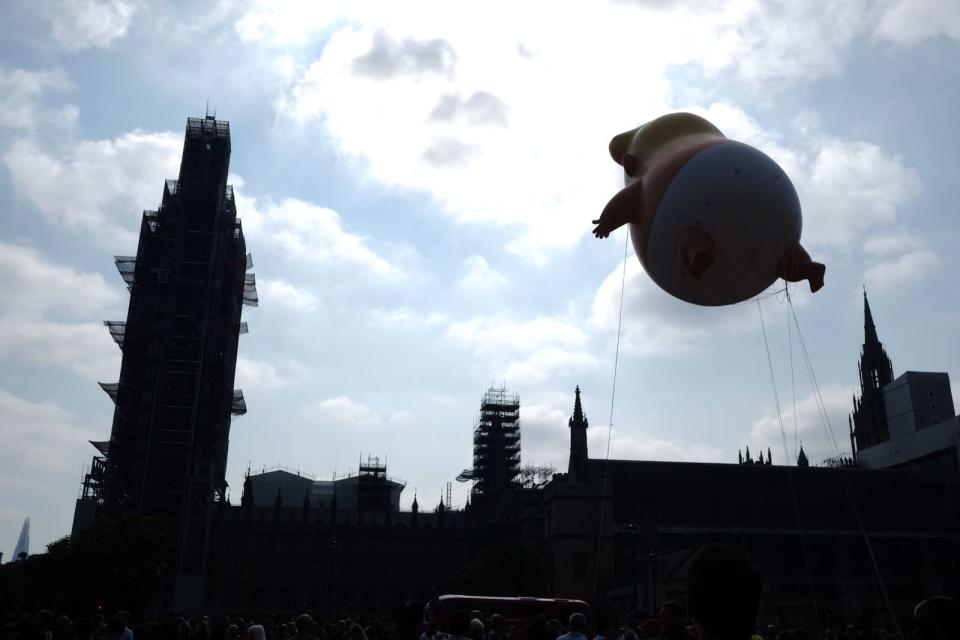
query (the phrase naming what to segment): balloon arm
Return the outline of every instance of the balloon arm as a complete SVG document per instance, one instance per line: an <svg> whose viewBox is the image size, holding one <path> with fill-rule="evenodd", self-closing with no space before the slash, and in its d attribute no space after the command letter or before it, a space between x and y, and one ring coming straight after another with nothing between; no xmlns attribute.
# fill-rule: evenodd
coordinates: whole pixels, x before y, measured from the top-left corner
<svg viewBox="0 0 960 640"><path fill-rule="evenodd" d="M637 181L618 192L608 203L598 219L591 221L598 226L592 231L597 238L607 238L611 232L630 222L639 221L643 205L643 190L642 179Z"/></svg>
<svg viewBox="0 0 960 640"><path fill-rule="evenodd" d="M798 241L786 251L780 261L777 271L777 275L787 281L792 282L808 281L811 292L815 292L824 286L825 265L814 261Z"/></svg>

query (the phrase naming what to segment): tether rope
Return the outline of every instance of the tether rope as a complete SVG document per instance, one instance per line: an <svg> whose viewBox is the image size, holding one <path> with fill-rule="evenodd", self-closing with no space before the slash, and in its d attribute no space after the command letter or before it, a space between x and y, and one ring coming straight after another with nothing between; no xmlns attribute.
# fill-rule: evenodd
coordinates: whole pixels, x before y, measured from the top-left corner
<svg viewBox="0 0 960 640"><path fill-rule="evenodd" d="M790 367L792 398L792 412L793 418L794 440L793 460L799 460L798 433L798 423L796 403L795 369L794 365L793 350L792 327L790 320L790 312L788 306L786 322L788 330L789 357ZM790 300L789 285L785 285L785 292L786 299Z"/></svg>
<svg viewBox="0 0 960 640"><path fill-rule="evenodd" d="M873 570L892 624L898 637L903 638L903 634L875 556L874 550L865 526L853 491L846 477L844 469L840 467L838 473L846 497L857 522L858 527L863 538ZM819 408L821 412L821 420L825 423L827 432L839 457L840 453L831 423L813 369L792 302L788 295L787 299L796 329L799 343L801 346L809 376L814 389Z"/></svg>
<svg viewBox="0 0 960 640"><path fill-rule="evenodd" d="M621 338L622 320L629 238L629 231L625 235L621 285L618 320L617 335L612 380L610 407L604 468L598 529L597 552L594 561L595 566L593 592L595 597L598 597L600 554L602 541L608 479L609 472L610 449L612 433L616 386Z"/></svg>
<svg viewBox="0 0 960 640"><path fill-rule="evenodd" d="M806 573L814 615L818 628L820 625L819 608L817 604L811 569L805 539L805 535L794 483L792 466L789 456L785 431L772 362L769 344L760 299L757 297L757 302L772 388L778 416L778 422L784 450L786 472L791 501L799 535L802 556ZM796 435L796 416L795 393L794 394L794 409L795 433ZM789 299L789 290L785 289L787 297ZM792 349L791 351L791 370L792 368Z"/></svg>

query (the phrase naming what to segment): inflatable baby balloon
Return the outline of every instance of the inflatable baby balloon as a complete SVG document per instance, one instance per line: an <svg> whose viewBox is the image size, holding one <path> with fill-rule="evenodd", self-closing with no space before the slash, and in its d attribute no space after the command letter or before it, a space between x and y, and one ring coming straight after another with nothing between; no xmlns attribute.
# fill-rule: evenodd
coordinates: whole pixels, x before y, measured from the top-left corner
<svg viewBox="0 0 960 640"><path fill-rule="evenodd" d="M715 306L732 304L754 297L772 284L779 277L791 282L808 281L812 292L821 289L826 266L813 261L800 244L802 224L801 209L795 189L786 174L772 159L753 147L728 139L709 121L690 113L676 113L663 116L613 138L609 146L613 159L624 167L625 187L610 200L595 224L594 234L600 239L627 223L637 258L657 285L675 297L698 305Z"/></svg>

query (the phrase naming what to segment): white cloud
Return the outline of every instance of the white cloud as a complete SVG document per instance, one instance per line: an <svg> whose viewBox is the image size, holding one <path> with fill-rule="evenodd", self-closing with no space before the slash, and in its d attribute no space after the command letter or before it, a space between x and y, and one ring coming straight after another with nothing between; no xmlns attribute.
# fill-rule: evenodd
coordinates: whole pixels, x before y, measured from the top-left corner
<svg viewBox="0 0 960 640"><path fill-rule="evenodd" d="M901 157L888 155L878 146L864 142L829 139L823 141L813 157L808 170L798 175L796 184L804 206L804 237L811 246L820 245L848 250L864 233L873 228L895 222L898 209L921 190L921 183L915 171L907 167Z"/></svg>
<svg viewBox="0 0 960 640"><path fill-rule="evenodd" d="M528 384L540 382L561 374L586 371L597 368L600 364L597 358L591 353L585 350L571 352L559 347L552 347L538 350L530 354L510 362L503 367L497 377L509 380L521 380Z"/></svg>
<svg viewBox="0 0 960 640"><path fill-rule="evenodd" d="M105 48L126 34L134 16L139 8L139 3L126 0L60 0L43 4L41 14L50 24L52 37L58 46L69 51L77 51L90 48Z"/></svg>
<svg viewBox="0 0 960 640"><path fill-rule="evenodd" d="M942 264L942 259L932 252L925 250L915 250L872 266L867 269L864 275L864 279L870 290L879 292L894 291L906 286L916 287L923 284L922 279Z"/></svg>
<svg viewBox="0 0 960 640"><path fill-rule="evenodd" d="M757 83L804 80L836 75L842 68L842 54L864 27L867 4L866 0L853 0L845 2L729 2L718 5L714 11L698 11L697 3L691 3L686 17L693 22L690 29L706 39L689 38L699 62L708 73L731 69L744 79Z"/></svg>
<svg viewBox="0 0 960 640"><path fill-rule="evenodd" d="M816 464L827 458L837 455L838 448L842 455L850 456L850 450L847 419L852 406L851 388L838 385L827 385L820 390L829 421L829 428L819 407L817 396L812 392L797 401L795 419L792 406L787 406L785 398L781 397L782 419L791 464L795 464L794 432L798 443L802 445L811 464ZM755 421L747 437L746 445L760 447L764 450L769 446L778 465L783 463L783 437L780 430L780 423L776 416L768 415Z"/></svg>
<svg viewBox="0 0 960 640"><path fill-rule="evenodd" d="M5 444L0 450L0 466L6 475L45 485L44 477L47 473L62 471L72 464L78 446L88 439L95 438L97 433L78 425L76 417L52 402L34 403L23 399L0 387L0 415L5 416L0 422L0 438Z"/></svg>
<svg viewBox="0 0 960 640"><path fill-rule="evenodd" d="M302 43L311 35L334 20L340 11L334 2L316 2L312 0L292 0L281 3L270 0L255 0L250 3L250 9L235 22L235 29L244 41L253 42L267 41L287 44Z"/></svg>
<svg viewBox="0 0 960 640"><path fill-rule="evenodd" d="M482 349L498 351L505 348L517 351L530 351L557 345L572 348L582 348L588 344L588 335L574 322L554 317L538 316L531 320L518 322L505 318L478 317L469 320L452 322L448 329L447 335L459 343Z"/></svg>
<svg viewBox="0 0 960 640"><path fill-rule="evenodd" d="M887 257L922 248L923 244L918 238L908 231L901 229L878 234L866 239L863 246L864 253L872 257L879 258Z"/></svg>
<svg viewBox="0 0 960 640"><path fill-rule="evenodd" d="M406 305L387 310L375 309L370 312L371 321L378 326L407 330L430 328L446 322L447 318L444 314L436 312L421 312L410 306Z"/></svg>
<svg viewBox="0 0 960 640"><path fill-rule="evenodd" d="M542 381L561 372L570 373L593 369L600 364L589 348L589 337L574 321L556 317L538 316L531 320L519 322L506 317L480 317L449 323L445 337L452 341L473 350L478 366L487 371L495 371L497 378L522 379L532 383Z"/></svg>
<svg viewBox="0 0 960 640"><path fill-rule="evenodd" d="M10 244L0 241L0 279L4 284L4 294L0 300L0 311L21 316L28 316L51 311L63 312L75 317L91 318L116 308L123 302L125 296L121 286L111 287L100 274L79 272L69 267L47 262L39 252L32 248Z"/></svg>
<svg viewBox="0 0 960 640"><path fill-rule="evenodd" d="M442 38L423 40L410 37L400 40L395 39L385 30L379 29L373 33L371 45L368 51L353 60L351 69L354 73L374 79L386 79L399 75L410 75L415 76L426 73L451 74L457 56L450 45Z"/></svg>
<svg viewBox="0 0 960 640"><path fill-rule="evenodd" d="M345 395L326 399L308 407L307 412L310 416L329 423L333 426L359 427L364 428L382 426L386 424L401 424L409 422L414 418L410 411L390 409L374 409Z"/></svg>
<svg viewBox="0 0 960 640"><path fill-rule="evenodd" d="M319 298L310 290L293 285L281 279L258 279L257 284L258 292L261 304L276 304L298 312L308 312L317 310L321 305Z"/></svg>
<svg viewBox="0 0 960 640"><path fill-rule="evenodd" d="M691 443L678 439L665 439L642 432L615 426L610 433L610 459L713 462L727 462L722 449L700 442ZM604 458L606 454L607 438L607 428L591 428L588 432L588 448L592 458Z"/></svg>
<svg viewBox="0 0 960 640"><path fill-rule="evenodd" d="M509 25L497 16L497 9L467 17L438 7L429 20L413 20L381 6L377 12L345 10L352 19L326 26L334 32L319 58L307 66L278 102L278 113L301 123L320 121L338 149L363 160L374 178L388 185L428 192L458 222L512 230L508 248L541 263L554 250L569 247L586 236L591 220L618 186L616 169L604 152L609 135L676 107L668 103L671 70L680 64L698 63L708 72L731 70L752 81L803 80L838 73L844 51L868 21L865 1L844 3L693 3L681 3L668 9L626 5L548 6L554 28L545 29L538 11L512 11ZM869 143L803 133L800 142L786 145L774 134L762 131L739 110L722 106L705 110L720 120L739 120L745 141L771 144L759 146L784 163L805 202L809 243L846 247L872 225L892 222L897 208L917 190L919 181L900 159ZM375 80L356 72L356 62L376 49L386 30L392 42L446 42L455 54L454 72L444 74L383 74ZM631 68L631 82L623 82L621 66L609 62L623 58L624 42L644 41L644 64ZM565 26L589 40L571 50ZM484 19L500 36L494 47L485 36ZM315 30L326 13L301 26L304 31ZM589 24L603 24L592 38Z"/></svg>
<svg viewBox="0 0 960 640"><path fill-rule="evenodd" d="M41 123L45 129L52 128L58 131L69 130L75 123L79 113L75 106L69 105L54 109L48 108L42 105L41 98L47 93L53 91L64 91L72 87L64 71L60 69L33 71L0 67L0 127L31 132L35 132Z"/></svg>
<svg viewBox="0 0 960 640"><path fill-rule="evenodd" d="M524 462L545 463L555 466L560 471L566 471L569 455L570 437L568 423L573 407L572 393L568 399L559 393L557 399L545 404L521 405ZM688 442L680 438L663 438L632 427L615 426L610 432L610 459L715 462L728 462L722 449L702 442ZM584 410L590 424L587 434L589 455L591 459L606 459L608 428L601 411L592 411L585 405Z"/></svg>
<svg viewBox="0 0 960 640"><path fill-rule="evenodd" d="M0 439L4 443L0 451L0 488L5 504L0 511L0 530L17 532L26 514L31 516L33 552L39 551L44 543L68 534L77 489L81 480L82 465L89 463L94 450L85 441L103 439L103 433L89 428L80 418L61 406L50 401L34 402L0 387ZM56 395L56 391L49 391L41 396Z"/></svg>
<svg viewBox="0 0 960 640"><path fill-rule="evenodd" d="M236 365L235 387L242 388L246 393L252 390L265 391L275 390L287 385L290 381L278 371L276 367L270 362L255 360L239 354Z"/></svg>
<svg viewBox="0 0 960 640"><path fill-rule="evenodd" d="M570 399L570 407L565 411L552 402L542 403L530 403L522 402L520 408L522 447L523 464L547 464L557 467L558 471L566 471L569 451L569 431L567 423L573 405ZM558 405L564 400L559 397L556 401Z"/></svg>
<svg viewBox="0 0 960 640"><path fill-rule="evenodd" d="M119 371L120 352L102 323L103 314L119 312L126 297L121 286L109 287L100 274L79 272L71 268L51 263L35 249L0 242L0 278L5 284L4 296L0 304L0 359L57 368L73 372L90 381L115 379ZM69 323L65 318L83 320Z"/></svg>
<svg viewBox="0 0 960 640"><path fill-rule="evenodd" d="M623 263L612 271L604 280L595 294L589 323L596 328L610 333L614 340L619 318L621 284L623 289L623 308L621 346L627 352L640 355L668 354L685 352L701 341L720 332L736 332L754 329L758 322L756 304L753 300L727 307L705 307L686 303L661 290L648 276L632 252L627 258L625 283L623 280Z"/></svg>
<svg viewBox="0 0 960 640"><path fill-rule="evenodd" d="M45 151L33 140L20 140L10 146L2 156L11 176L13 186L20 199L35 207L51 224L87 235L94 243L118 251L131 251L137 246L135 229L139 228L139 211L156 207L160 201L164 177L177 177L183 137L170 132L156 133L134 131L109 139L64 144L55 151Z"/></svg>
<svg viewBox="0 0 960 640"><path fill-rule="evenodd" d="M509 286L510 282L506 276L490 266L486 259L479 255L473 255L466 258L463 262L460 279L457 286L463 292L481 294L493 291L501 290Z"/></svg>
<svg viewBox="0 0 960 640"><path fill-rule="evenodd" d="M841 139L822 132L815 121L801 118L795 123L791 138L794 142L788 145L782 134L764 129L743 110L725 103L715 103L705 109L691 108L709 119L721 129L727 137L750 144L762 150L780 164L795 186L802 204L804 221L802 241L806 247L844 253L850 252L867 232L896 223L899 209L923 188L916 171L907 166L900 156L888 154L879 146L863 141Z"/></svg>
<svg viewBox="0 0 960 640"><path fill-rule="evenodd" d="M235 177L234 184L237 194L238 210L241 214L245 231L248 235L257 237L259 243L267 243L290 259L321 267L340 266L359 268L365 277L372 276L382 281L394 283L406 279L409 275L406 264L410 259L409 251L398 248L387 258L369 247L369 239L345 230L340 215L331 209L294 198L285 198L278 202L267 199L262 205L258 200L245 195L242 191L243 180Z"/></svg>
<svg viewBox="0 0 960 640"><path fill-rule="evenodd" d="M89 381L115 381L119 376L121 353L102 323L65 323L36 318L0 316L0 358L40 366L47 366L70 371Z"/></svg>
<svg viewBox="0 0 960 640"><path fill-rule="evenodd" d="M943 36L960 41L960 6L953 2L944 2L940 0L892 0L885 3L874 32L877 37L891 41L901 45L912 45L926 39Z"/></svg>

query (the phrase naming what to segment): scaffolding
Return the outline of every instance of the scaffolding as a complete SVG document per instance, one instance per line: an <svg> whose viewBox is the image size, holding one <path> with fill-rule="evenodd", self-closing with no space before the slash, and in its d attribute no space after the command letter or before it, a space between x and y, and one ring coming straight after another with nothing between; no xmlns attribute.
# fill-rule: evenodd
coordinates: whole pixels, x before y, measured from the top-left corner
<svg viewBox="0 0 960 640"><path fill-rule="evenodd" d="M235 416L246 415L247 409L242 390L233 390L232 395L231 413Z"/></svg>
<svg viewBox="0 0 960 640"><path fill-rule="evenodd" d="M119 386L119 383L112 383L98 382L98 384L101 388L111 399L115 403L117 402Z"/></svg>
<svg viewBox="0 0 960 640"><path fill-rule="evenodd" d="M132 289L135 279L136 257L128 256L114 256L114 261L117 268L129 291Z"/></svg>
<svg viewBox="0 0 960 640"><path fill-rule="evenodd" d="M456 479L462 482L473 481L472 498L474 504L495 499L517 488L520 471L520 444L519 395L508 391L505 387L490 387L482 397L480 410L474 422L474 439L473 468L464 470Z"/></svg>
<svg viewBox="0 0 960 640"><path fill-rule="evenodd" d="M553 476L557 471L557 467L546 465L526 465L522 467L519 476L519 483L526 489L541 489L552 480Z"/></svg>
<svg viewBox="0 0 960 640"><path fill-rule="evenodd" d="M115 343L122 349L123 349L124 340L126 328L126 321L103 321L103 324L107 327L110 334Z"/></svg>
<svg viewBox="0 0 960 640"><path fill-rule="evenodd" d="M256 283L255 274L249 273L245 275L243 293L243 306L258 307L258 295L256 287Z"/></svg>
<svg viewBox="0 0 960 640"><path fill-rule="evenodd" d="M366 462L360 459L357 486L357 508L361 511L389 511L391 507L391 484L388 478L386 464L381 464L378 457L373 457L368 454Z"/></svg>
<svg viewBox="0 0 960 640"><path fill-rule="evenodd" d="M143 211L137 256L114 256L114 262L131 295L126 320L103 322L123 353L119 382L99 384L115 403L110 442L94 442L98 452L83 480L82 496L111 513L131 511L163 518L168 526L168 581L179 575L203 575L211 504L226 494L225 472L231 416L247 413L243 391L233 390L239 335L247 332L247 324L241 321L242 308L258 304L252 256L247 251L232 188L227 184L230 150L229 123L207 117L188 119L179 177L164 182L160 208Z"/></svg>

